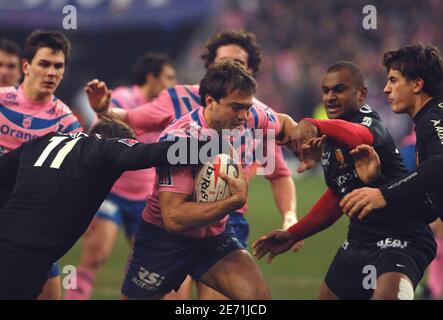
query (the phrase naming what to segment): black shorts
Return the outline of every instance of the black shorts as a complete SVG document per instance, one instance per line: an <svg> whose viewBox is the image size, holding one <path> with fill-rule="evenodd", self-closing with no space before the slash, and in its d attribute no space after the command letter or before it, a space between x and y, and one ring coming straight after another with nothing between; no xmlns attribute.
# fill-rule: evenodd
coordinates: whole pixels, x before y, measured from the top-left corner
<svg viewBox="0 0 443 320"><path fill-rule="evenodd" d="M135 240L132 257L130 258L122 288L122 293L126 296L133 299L148 299L152 296L167 293L174 289L177 290L188 274L197 280L216 263L228 254L236 250L244 249L232 227L227 226L223 233L216 236L197 239L170 233L152 224L143 221Z"/></svg>
<svg viewBox="0 0 443 320"><path fill-rule="evenodd" d="M325 283L329 288L338 298L348 300L355 299L362 300L371 298L373 293L375 283L374 279L376 279L383 274L389 272L398 272L407 276L413 282L414 290L422 277L424 272L435 256L436 251L420 241L409 240L405 240L398 237L392 238L388 237L369 242L360 242L356 240L346 240L337 252L330 266L325 279Z"/></svg>
<svg viewBox="0 0 443 320"><path fill-rule="evenodd" d="M44 251L16 246L5 241L0 241L0 300L13 300L19 299L21 300L36 299L40 293L48 277L48 274L54 262L49 259Z"/></svg>

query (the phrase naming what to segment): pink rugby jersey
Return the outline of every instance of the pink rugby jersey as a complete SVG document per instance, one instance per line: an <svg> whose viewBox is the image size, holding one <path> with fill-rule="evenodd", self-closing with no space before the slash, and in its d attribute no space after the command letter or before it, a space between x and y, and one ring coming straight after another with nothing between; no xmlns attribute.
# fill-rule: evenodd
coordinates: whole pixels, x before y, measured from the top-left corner
<svg viewBox="0 0 443 320"><path fill-rule="evenodd" d="M138 135L143 134L152 130L164 130L170 122L195 109L200 107L199 85L177 85L166 90L163 90L157 98L146 104L133 109L128 110L128 122ZM281 146L276 146L275 151L275 168L272 174L266 175L266 178L271 179L280 177L291 176L291 172L284 159ZM259 109L268 110L274 112L267 105L254 98L254 105ZM236 211L243 214L247 212L248 207L246 203L244 207Z"/></svg>
<svg viewBox="0 0 443 320"><path fill-rule="evenodd" d="M198 168L197 165L182 167L173 167L159 168L153 192L143 213L143 219L158 226L163 227L163 221L161 215L159 200L159 192L172 192L184 194L192 197L194 189L194 178ZM212 131L208 126L204 118L203 113L204 108L200 107L179 119L168 127L162 134L160 140L165 139L169 136L198 133L206 133ZM251 110L248 120L243 129L243 135L246 139L245 144L251 143L254 138L256 129L274 129L278 133L280 126L277 116L272 112L259 106L254 105ZM209 225L189 230L181 233L186 236L196 238L201 238L217 235L224 231L228 215L222 219ZM243 143L237 151L241 156L242 163L250 155L242 152L244 144ZM251 167L251 163L247 162L242 164L247 174Z"/></svg>
<svg viewBox="0 0 443 320"><path fill-rule="evenodd" d="M0 88L0 153L9 151L18 148L21 144L34 138L39 137L51 132L57 131L65 133L82 131L81 125L68 107L60 100L54 97L47 103L35 103L26 98L23 92L22 85L18 89L14 87L6 87Z"/></svg>
<svg viewBox="0 0 443 320"><path fill-rule="evenodd" d="M114 184L111 192L127 199L135 201L139 201L146 200L151 195L155 178L155 168L151 168L141 170L124 172L120 178ZM138 85L131 86L125 86L119 87L112 91L111 106L115 108L121 108L129 110L148 103ZM137 135L137 138L140 142L149 143L157 142L162 131L143 132ZM151 108L149 105L147 108Z"/></svg>

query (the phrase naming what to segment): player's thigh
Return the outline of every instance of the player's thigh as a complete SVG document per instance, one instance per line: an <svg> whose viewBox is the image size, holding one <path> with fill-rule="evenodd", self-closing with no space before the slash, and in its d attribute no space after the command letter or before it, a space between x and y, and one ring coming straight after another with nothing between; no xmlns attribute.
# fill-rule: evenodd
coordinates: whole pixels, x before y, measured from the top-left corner
<svg viewBox="0 0 443 320"><path fill-rule="evenodd" d="M197 293L197 299L200 300L229 300L226 296L219 292L206 285L202 282L200 281L196 281Z"/></svg>
<svg viewBox="0 0 443 320"><path fill-rule="evenodd" d="M57 276L48 278L44 286L43 287L42 291L38 297L37 300L61 300L61 279L60 275Z"/></svg>
<svg viewBox="0 0 443 320"><path fill-rule="evenodd" d="M326 283L323 283L320 289L319 295L318 299L321 300L339 300L339 299L329 288Z"/></svg>
<svg viewBox="0 0 443 320"><path fill-rule="evenodd" d="M114 222L110 220L98 217L94 217L88 229L83 238L83 243L84 255L99 255L105 258L110 254L117 238L118 234L118 225Z"/></svg>
<svg viewBox="0 0 443 320"><path fill-rule="evenodd" d="M218 291L222 293L229 298L237 300L262 299L270 299L270 294L269 289L261 272L250 254L245 250L240 249L231 252L222 258L201 276L199 280Z"/></svg>
<svg viewBox="0 0 443 320"><path fill-rule="evenodd" d="M427 254L422 250L415 248L412 244L407 246L382 250L375 261L374 266L377 273L377 284L371 299L398 300L410 300L414 298L414 292L433 256L431 253Z"/></svg>

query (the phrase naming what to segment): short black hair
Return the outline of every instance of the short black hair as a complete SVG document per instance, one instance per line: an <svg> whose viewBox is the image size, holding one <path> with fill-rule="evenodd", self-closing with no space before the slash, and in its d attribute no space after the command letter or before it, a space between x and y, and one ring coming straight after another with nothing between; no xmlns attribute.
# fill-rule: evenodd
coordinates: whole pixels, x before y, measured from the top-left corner
<svg viewBox="0 0 443 320"><path fill-rule="evenodd" d="M118 138L137 139L135 134L132 128L125 123L119 120L114 116L108 114L106 115L100 116L100 121L91 128L89 132L89 135L98 134L104 138Z"/></svg>
<svg viewBox="0 0 443 320"><path fill-rule="evenodd" d="M68 38L62 33L58 31L46 31L38 29L32 32L28 37L25 42L24 55L24 59L31 63L36 53L40 48L47 47L51 49L56 52L61 51L64 53L65 59L65 65L68 62L71 48L71 44Z"/></svg>
<svg viewBox="0 0 443 320"><path fill-rule="evenodd" d="M392 69L400 72L407 80L414 80L418 78L423 79L424 83L423 91L432 97L441 97L443 93L443 62L439 51L435 46L418 44L407 45L396 50L388 51L384 53L382 63L388 72Z"/></svg>
<svg viewBox="0 0 443 320"><path fill-rule="evenodd" d="M6 38L2 38L1 40L0 38L0 50L9 54L18 56L19 60L21 57L21 51L19 45L15 42L11 40Z"/></svg>
<svg viewBox="0 0 443 320"><path fill-rule="evenodd" d="M158 77L163 69L164 65L172 65L172 60L167 56L163 54L159 54L150 52L147 52L138 58L134 64L132 68L132 83L137 85L141 85L145 84L146 80L146 76L151 73L156 77Z"/></svg>
<svg viewBox="0 0 443 320"><path fill-rule="evenodd" d="M213 35L207 42L205 47L206 51L200 56L204 61L205 67L207 68L214 63L217 49L222 46L227 45L235 44L243 48L248 54L248 66L246 66L252 70L254 77L259 70L262 62L262 57L261 50L257 43L255 35L242 29L237 31L231 30L225 31L221 31Z"/></svg>
<svg viewBox="0 0 443 320"><path fill-rule="evenodd" d="M256 88L256 82L252 76L248 73L242 65L235 61L228 59L222 59L221 61L213 64L209 67L204 77L200 83L199 94L200 94L202 106L206 106L205 96L208 94L218 102L230 93L236 90L248 95L254 95Z"/></svg>
<svg viewBox="0 0 443 320"><path fill-rule="evenodd" d="M365 87L365 83L364 76L361 70L357 65L352 62L348 61L338 61L328 67L326 73L328 73L337 72L343 70L347 70L351 73L352 81L354 82L358 89L364 88Z"/></svg>

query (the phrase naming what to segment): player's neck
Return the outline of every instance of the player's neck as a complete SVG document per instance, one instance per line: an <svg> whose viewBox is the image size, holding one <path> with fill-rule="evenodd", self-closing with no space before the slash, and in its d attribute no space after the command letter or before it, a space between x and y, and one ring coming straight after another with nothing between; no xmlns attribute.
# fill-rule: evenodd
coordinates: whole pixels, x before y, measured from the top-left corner
<svg viewBox="0 0 443 320"><path fill-rule="evenodd" d="M203 111L203 117L205 121L209 128L216 130L217 130L217 127L215 121L214 122L213 117L212 110L209 108L205 107Z"/></svg>
<svg viewBox="0 0 443 320"><path fill-rule="evenodd" d="M148 102L154 99L155 97L152 96L152 91L149 85L147 84L143 84L145 85L138 86L138 87L140 90L144 99Z"/></svg>
<svg viewBox="0 0 443 320"><path fill-rule="evenodd" d="M41 104L47 103L51 100L52 96L45 93L39 92L40 91L34 89L30 83L25 80L23 83L23 93L26 99L30 101L31 102Z"/></svg>
<svg viewBox="0 0 443 320"><path fill-rule="evenodd" d="M414 118L419 111L433 98L424 93L422 94L420 94L416 99L414 106L411 111L409 115L412 117L410 118Z"/></svg>

